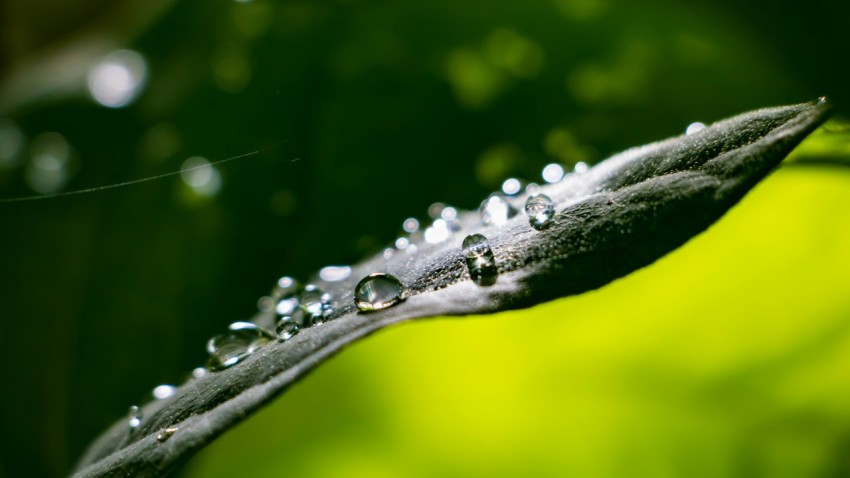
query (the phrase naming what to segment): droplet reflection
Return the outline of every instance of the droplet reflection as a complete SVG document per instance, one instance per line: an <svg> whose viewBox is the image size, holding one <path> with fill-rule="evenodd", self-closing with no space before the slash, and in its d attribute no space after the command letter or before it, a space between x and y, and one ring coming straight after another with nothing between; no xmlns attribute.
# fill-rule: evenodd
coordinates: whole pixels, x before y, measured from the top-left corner
<svg viewBox="0 0 850 478"><path fill-rule="evenodd" d="M404 300L408 297L408 292L401 282L394 276L384 273L373 273L361 280L357 285L355 289L354 296L355 304L360 311L367 312L381 310L392 306Z"/></svg>

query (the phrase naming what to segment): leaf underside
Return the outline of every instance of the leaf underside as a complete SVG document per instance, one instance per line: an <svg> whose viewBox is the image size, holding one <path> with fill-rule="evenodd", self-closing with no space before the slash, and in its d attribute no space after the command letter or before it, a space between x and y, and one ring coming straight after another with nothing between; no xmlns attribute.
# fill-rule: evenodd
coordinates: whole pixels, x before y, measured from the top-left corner
<svg viewBox="0 0 850 478"><path fill-rule="evenodd" d="M532 228L522 213L498 227L482 225L477 213L460 214L461 231L440 244L417 243L416 254L396 254L389 259L379 256L354 266L350 279L338 282L313 281L333 296L335 309L328 323L303 330L288 342L273 342L234 366L182 385L173 397L144 405L142 426L132 430L125 419L119 420L92 444L77 466L76 476L162 476L232 426L275 397L343 347L383 327L411 319L451 315L479 314L526 307L597 288L659 259L711 225L782 161L791 150L829 116L831 107L822 99L807 103L757 110L720 121L698 132L631 149L603 161L585 173L568 175L560 182L539 190L553 199L557 212L552 224L542 232ZM409 288L410 298L394 307L366 315L354 307L353 290L358 279L374 272L386 272L399 278ZM462 238L475 232L487 236L498 264L499 276L494 286L480 287L471 281L461 249ZM157 441L157 435L170 426L178 430L165 441ZM253 320L270 327L274 316L261 314ZM516 203L521 206L526 196L519 196Z"/></svg>

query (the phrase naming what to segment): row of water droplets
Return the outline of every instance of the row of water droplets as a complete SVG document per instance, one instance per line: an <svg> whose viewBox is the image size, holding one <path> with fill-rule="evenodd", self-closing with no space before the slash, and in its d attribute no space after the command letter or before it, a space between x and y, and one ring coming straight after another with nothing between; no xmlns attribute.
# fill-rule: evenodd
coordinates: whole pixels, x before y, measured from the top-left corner
<svg viewBox="0 0 850 478"><path fill-rule="evenodd" d="M257 308L264 313L274 312L276 325L274 333L253 322L242 321L231 323L226 332L215 336L207 342L208 362L206 367L197 367L191 373L189 380L201 378L209 373L226 369L238 363L272 341L287 342L304 329L321 325L330 319L335 306L333 297L313 284L302 285L292 277L284 276L277 281L270 294L259 299ZM485 226L500 227L519 213L515 204L523 190L527 195L523 209L530 225L535 230L542 231L551 225L555 216L555 207L551 198L539 192L540 186L534 183L526 184L516 178L508 178L503 183L500 192L492 193L481 204L478 211L481 223ZM430 225L422 227L419 220L412 217L403 221L402 228L405 234L397 238L392 245L383 251L383 258L389 259L401 252L415 255L421 245L442 243L463 229L456 208L439 203L429 206ZM354 290L354 301L357 308L364 313L385 309L408 299L409 291L399 279L387 273L377 272L368 275L359 281ZM498 277L497 263L487 237L478 233L466 235L461 246L467 269L471 279L479 286L494 285ZM319 277L326 282L339 282L349 278L352 271L350 266L329 266L320 270ZM568 175L560 164L552 163L543 168L542 177L549 184L560 182ZM177 387L170 385L159 385L153 391L152 396L158 400L167 399L176 393ZM141 425L143 416L140 407L135 405L130 408L129 426L133 430ZM163 429L157 436L158 441L165 441L177 431L177 426ZM690 135L705 129L705 124L696 122L688 126L685 134ZM578 162L571 174L584 174L589 168L584 162Z"/></svg>
<svg viewBox="0 0 850 478"><path fill-rule="evenodd" d="M201 378L209 373L224 370L242 361L272 341L287 342L305 329L321 325L331 319L336 306L333 297L314 284L303 285L293 277L285 276L279 279L269 294L260 298L257 304L259 311L268 314L273 313L275 318L275 332L270 331L254 322L240 321L230 324L226 332L210 338L206 347L209 358L205 367L197 367L192 372L188 380ZM524 190L528 195L524 207L530 226L537 230L543 230L551 224L555 212L552 200L547 196L538 192L539 186L533 183L526 185L516 178L510 178L503 183L501 192L492 194L482 202L478 212L482 225L500 227L520 213L515 205L517 196ZM400 252L415 254L420 245L442 243L462 229L458 209L436 202L428 210L431 224L420 228L420 220L411 217L402 222L402 229L406 234L399 237L392 246L384 250L383 255L387 260ZM387 273L377 272L368 275L358 282L354 291L355 306L363 313L385 309L405 300L410 292L399 279ZM481 234L469 234L461 244L468 271L473 281L480 286L489 286L496 282L498 271L494 255L486 237ZM324 282L339 282L349 278L352 271L350 266L327 266L320 271L319 276ZM550 183L559 182L564 176L563 168L550 165L543 170L543 178ZM158 385L151 394L158 400L167 399L176 393L177 387L170 385ZM135 405L130 408L128 424L133 429L140 427L143 417L141 408ZM170 427L162 430L156 438L164 442L177 431L177 427ZM588 168L580 162L575 171L580 174Z"/></svg>

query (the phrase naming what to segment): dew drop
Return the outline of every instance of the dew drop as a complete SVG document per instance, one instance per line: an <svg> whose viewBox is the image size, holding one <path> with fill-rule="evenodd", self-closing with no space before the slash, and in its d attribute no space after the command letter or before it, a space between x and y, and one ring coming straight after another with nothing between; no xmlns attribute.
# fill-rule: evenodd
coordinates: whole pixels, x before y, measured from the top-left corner
<svg viewBox="0 0 850 478"><path fill-rule="evenodd" d="M289 297L297 294L300 287L298 281L291 277L287 276L282 276L277 282L277 283L273 289L271 294L273 298L277 299L285 297Z"/></svg>
<svg viewBox="0 0 850 478"><path fill-rule="evenodd" d="M463 251L469 273L474 282L481 286L486 286L493 285L496 281L498 274L494 256L488 241L486 237L480 234L473 234L466 237L462 244Z"/></svg>
<svg viewBox="0 0 850 478"><path fill-rule="evenodd" d="M260 312L269 312L275 308L275 299L270 296L264 296L257 300L257 307Z"/></svg>
<svg viewBox="0 0 850 478"><path fill-rule="evenodd" d="M133 404L129 409L129 427L134 429L139 427L141 424L143 415L139 406Z"/></svg>
<svg viewBox="0 0 850 478"><path fill-rule="evenodd" d="M324 292L315 285L309 284L305 287L301 297L301 309L304 313L303 319L300 324L305 327L322 324L332 309L330 302L331 298L330 294Z"/></svg>
<svg viewBox="0 0 850 478"><path fill-rule="evenodd" d="M431 244L435 244L447 240L452 233L450 222L444 219L437 219L425 230L424 235L425 241Z"/></svg>
<svg viewBox="0 0 850 478"><path fill-rule="evenodd" d="M300 302L298 297L287 297L282 299L275 305L275 314L282 316L292 315L294 311L300 307Z"/></svg>
<svg viewBox="0 0 850 478"><path fill-rule="evenodd" d="M326 266L319 271L319 276L323 281L330 282L337 282L345 280L350 276L352 269L350 266Z"/></svg>
<svg viewBox="0 0 850 478"><path fill-rule="evenodd" d="M486 225L492 225L499 226L503 225L510 219L515 216L517 212L503 196L499 194L494 194L483 201L479 210L482 222Z"/></svg>
<svg viewBox="0 0 850 478"><path fill-rule="evenodd" d="M394 276L384 273L373 273L362 279L357 285L355 289L354 296L355 304L360 311L368 312L381 310L392 306L404 300L408 297L408 291L400 281Z"/></svg>
<svg viewBox="0 0 850 478"><path fill-rule="evenodd" d="M522 184L519 179L513 178L507 178L502 184L502 190L505 195L512 196L518 194L522 188Z"/></svg>
<svg viewBox="0 0 850 478"><path fill-rule="evenodd" d="M578 174L581 174L585 173L589 170L589 166L584 162L580 161L575 164L574 168L574 172Z"/></svg>
<svg viewBox="0 0 850 478"><path fill-rule="evenodd" d="M396 249L402 250L406 248L407 248L410 243L409 239L405 237L400 237L394 242Z"/></svg>
<svg viewBox="0 0 850 478"><path fill-rule="evenodd" d="M529 196L525 204L524 208L529 220L530 225L537 230L542 230L546 228L551 224L554 217L554 206L552 200L547 196L543 194L536 194L538 195Z"/></svg>
<svg viewBox="0 0 850 478"><path fill-rule="evenodd" d="M205 367L200 366L195 368L191 371L191 376L196 379L200 378L207 375L208 371Z"/></svg>
<svg viewBox="0 0 850 478"><path fill-rule="evenodd" d="M156 440L161 443L167 440L172 436L178 431L178 427L169 427L164 429L156 436Z"/></svg>
<svg viewBox="0 0 850 478"><path fill-rule="evenodd" d="M392 248L385 248L383 252L383 257L388 260L389 259L393 256L394 252L394 249Z"/></svg>
<svg viewBox="0 0 850 478"><path fill-rule="evenodd" d="M452 221L457 218L458 212L456 208L449 206L445 206L440 213L440 218L448 221Z"/></svg>
<svg viewBox="0 0 850 478"><path fill-rule="evenodd" d="M158 386L153 389L152 394L155 399L160 400L166 399L172 396L176 393L177 388L175 386L167 384L163 384Z"/></svg>
<svg viewBox="0 0 850 478"><path fill-rule="evenodd" d="M282 317L278 322L276 326L276 332L280 341L286 341L294 337L298 333L300 329L297 323L290 317Z"/></svg>
<svg viewBox="0 0 850 478"><path fill-rule="evenodd" d="M563 179L565 173L563 168L560 164L554 163L550 163L543 168L542 173L542 177L545 182L550 183L555 183Z"/></svg>
<svg viewBox="0 0 850 478"><path fill-rule="evenodd" d="M694 122L687 126L685 133L687 135L691 135L705 128L707 126L703 123L699 122Z"/></svg>
<svg viewBox="0 0 850 478"><path fill-rule="evenodd" d="M410 217L403 222L402 227L404 231L411 234L419 230L419 221L415 218Z"/></svg>
<svg viewBox="0 0 850 478"><path fill-rule="evenodd" d="M428 215L433 219L440 219L442 210L447 206L444 203L437 202L430 205L428 209Z"/></svg>
<svg viewBox="0 0 850 478"><path fill-rule="evenodd" d="M219 371L234 365L250 355L267 343L273 337L269 332L250 322L234 322L229 327L229 332L212 337L207 344L207 351L210 356L208 364L211 371Z"/></svg>

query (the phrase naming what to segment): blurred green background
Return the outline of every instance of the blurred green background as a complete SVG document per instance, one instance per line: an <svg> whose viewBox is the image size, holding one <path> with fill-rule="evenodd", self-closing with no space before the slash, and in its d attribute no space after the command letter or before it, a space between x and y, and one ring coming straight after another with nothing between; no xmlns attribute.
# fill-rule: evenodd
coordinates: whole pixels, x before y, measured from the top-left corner
<svg viewBox="0 0 850 478"><path fill-rule="evenodd" d="M204 341L230 322L252 316L256 302L283 273L304 278L324 265L352 263L393 241L407 216L423 218L434 200L470 209L511 175L538 182L543 165L597 161L619 150L681 133L691 121L710 121L758 107L801 102L826 94L844 111L850 102L849 5L834 1L791 2L554 0L550 1L208 1L4 0L0 5L0 192L2 198L76 190L179 171L190 157L214 161L259 150L253 157L216 166L214 173L179 175L118 189L51 200L0 204L0 360L5 364L0 421L5 438L0 454L0 476L63 476L95 436L161 383L180 383L188 371L205 360ZM850 169L827 166L784 166L706 233L652 266L594 292L521 311L480 318L442 319L397 327L357 344L193 458L179 473L185 477L266 476L725 476L850 477ZM829 144L825 133L807 144L808 151L848 159L846 136Z"/></svg>

